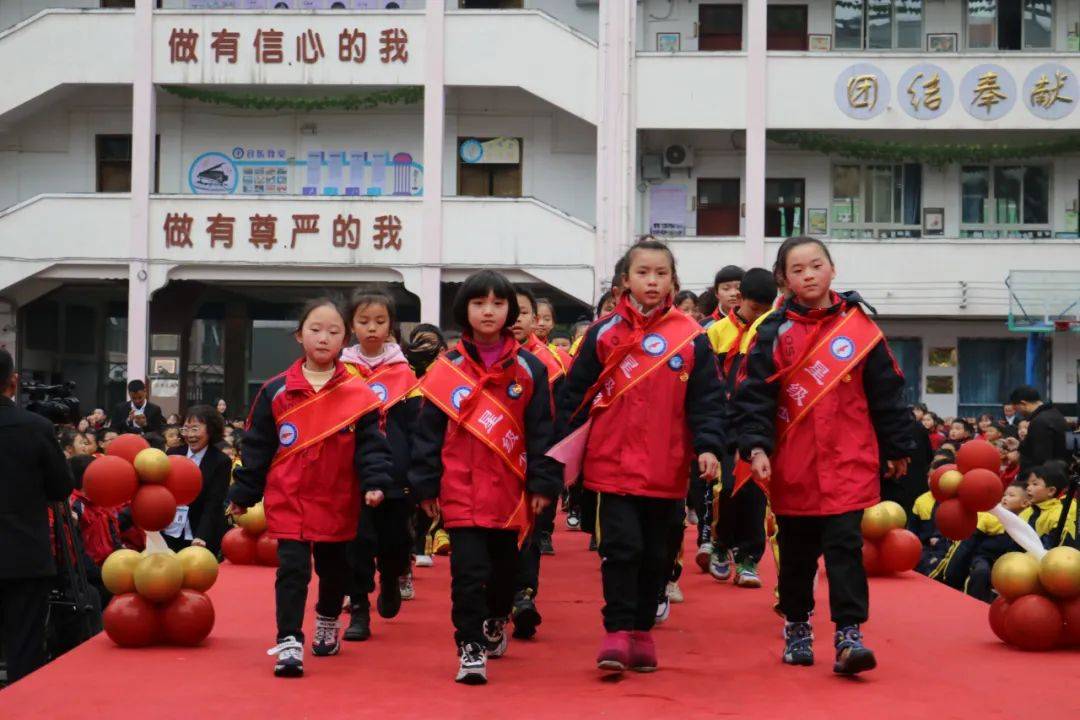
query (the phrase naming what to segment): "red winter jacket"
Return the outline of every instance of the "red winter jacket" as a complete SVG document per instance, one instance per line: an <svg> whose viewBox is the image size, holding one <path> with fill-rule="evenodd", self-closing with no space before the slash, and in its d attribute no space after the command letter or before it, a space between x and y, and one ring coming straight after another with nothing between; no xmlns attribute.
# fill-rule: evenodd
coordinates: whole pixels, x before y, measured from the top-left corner
<svg viewBox="0 0 1080 720"><path fill-rule="evenodd" d="M274 538L318 542L342 542L355 538L361 505L361 490L388 488L390 484L390 451L385 437L379 429L379 407L358 418L354 424L270 467L280 445L276 418L292 407L316 395L301 369L303 360L298 360L287 371L264 383L253 404L244 437L243 464L235 470L235 481L229 491L229 500L242 507L249 507L263 498L269 534ZM320 392L325 392L351 377L342 362L337 362L334 374Z"/></svg>
<svg viewBox="0 0 1080 720"><path fill-rule="evenodd" d="M723 421L725 401L716 358L705 334L699 334L664 366L656 369L626 392L614 404L596 415L590 430L583 468L585 488L599 492L673 499L686 497L689 480L688 468L694 454L711 452L720 457L725 447ZM559 403L560 435L568 434L586 421L592 398L586 398L614 350L628 343L641 341L666 313L680 312L669 304L645 318L630 302L626 293L614 312L589 327L567 378ZM685 322L697 326L690 318Z"/></svg>
<svg viewBox="0 0 1080 720"><path fill-rule="evenodd" d="M71 497L72 505L79 517L78 525L84 549L87 555L99 567L111 553L120 547L120 531L116 511L112 509L100 507L88 499L81 490L75 490Z"/></svg>
<svg viewBox="0 0 1080 720"><path fill-rule="evenodd" d="M790 300L761 323L746 360L747 376L733 396L739 451L745 460L756 446L771 454L772 475L769 487L771 506L776 515L822 516L839 514L872 506L880 500L880 450L888 460L910 457L916 448L914 438L915 420L903 399L904 379L884 339L776 445L774 430L779 382L772 378L800 360L815 335L822 338L846 310L863 301L856 293L834 294L834 305L823 310L809 310Z"/></svg>
<svg viewBox="0 0 1080 720"><path fill-rule="evenodd" d="M512 336L507 335L501 357L491 368L492 378L484 386L506 406L523 405L527 467L525 481L519 479L500 456L466 429L451 421L440 408L425 398L414 438L409 480L420 499L438 498L444 527L478 527L496 529L521 529L525 515L522 511L523 493L544 495L554 499L562 487L560 465L544 454L552 444L552 419L546 368L538 358L519 347ZM467 336L445 357L470 377L479 380L485 373L474 345ZM524 391L515 398L516 391L509 390L519 384Z"/></svg>

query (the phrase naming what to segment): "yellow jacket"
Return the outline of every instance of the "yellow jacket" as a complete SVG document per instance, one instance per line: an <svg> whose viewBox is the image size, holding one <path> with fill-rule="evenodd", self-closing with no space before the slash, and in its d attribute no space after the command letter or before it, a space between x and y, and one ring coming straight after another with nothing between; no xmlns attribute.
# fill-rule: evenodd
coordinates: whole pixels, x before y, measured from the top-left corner
<svg viewBox="0 0 1080 720"><path fill-rule="evenodd" d="M1040 537L1049 535L1056 528L1062 512L1063 504L1060 499L1052 498L1036 505L1040 512L1035 520L1034 528ZM1065 530L1061 540L1074 536L1077 505L1073 502L1065 526ZM1020 513L1019 517L1030 525L1032 517L1035 513L1035 507L1029 507Z"/></svg>
<svg viewBox="0 0 1080 720"><path fill-rule="evenodd" d="M912 508L912 513L921 520L925 521L929 521L932 517L936 502L931 492L927 491L918 497L915 501Z"/></svg>

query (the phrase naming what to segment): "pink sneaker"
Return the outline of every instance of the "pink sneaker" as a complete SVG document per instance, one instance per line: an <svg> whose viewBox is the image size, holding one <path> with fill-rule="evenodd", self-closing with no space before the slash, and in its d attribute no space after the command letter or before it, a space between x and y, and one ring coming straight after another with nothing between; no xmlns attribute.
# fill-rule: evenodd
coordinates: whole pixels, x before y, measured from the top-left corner
<svg viewBox="0 0 1080 720"><path fill-rule="evenodd" d="M658 662L655 643L649 631L635 631L630 634L630 667L635 671L645 673L657 671Z"/></svg>
<svg viewBox="0 0 1080 720"><path fill-rule="evenodd" d="M631 640L631 633L627 631L607 632L603 639L597 661L598 668L602 670L622 672L630 665Z"/></svg>

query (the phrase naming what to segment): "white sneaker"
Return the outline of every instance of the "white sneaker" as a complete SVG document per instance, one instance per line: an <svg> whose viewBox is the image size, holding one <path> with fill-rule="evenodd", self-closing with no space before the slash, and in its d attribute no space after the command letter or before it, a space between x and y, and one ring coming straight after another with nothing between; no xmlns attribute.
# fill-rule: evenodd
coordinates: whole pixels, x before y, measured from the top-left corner
<svg viewBox="0 0 1080 720"><path fill-rule="evenodd" d="M337 617L328 617L316 614L315 623L315 631L312 643L312 651L315 656L327 656L339 654L340 646L340 625Z"/></svg>
<svg viewBox="0 0 1080 720"><path fill-rule="evenodd" d="M417 555L415 559L415 567L433 567L434 563L434 559L433 556L427 555Z"/></svg>
<svg viewBox="0 0 1080 720"><path fill-rule="evenodd" d="M667 621L670 615L670 599L666 598L658 604L656 612L655 620L658 625Z"/></svg>
<svg viewBox="0 0 1080 720"><path fill-rule="evenodd" d="M267 651L267 655L277 655L273 674L278 677L299 677L303 675L303 645L293 636L287 636L274 647Z"/></svg>
<svg viewBox="0 0 1080 720"><path fill-rule="evenodd" d="M486 652L479 644L470 642L459 646L459 669L455 679L457 682L470 685L477 685L486 684L487 680L486 673Z"/></svg>
<svg viewBox="0 0 1080 720"><path fill-rule="evenodd" d="M697 525L699 521L696 511L692 509L688 509L687 516L687 523L691 525Z"/></svg>
<svg viewBox="0 0 1080 720"><path fill-rule="evenodd" d="M680 603L684 602L684 595L677 582L668 582L666 588L666 596L671 603Z"/></svg>
<svg viewBox="0 0 1080 720"><path fill-rule="evenodd" d="M498 658L503 656L508 648L509 638L509 634L505 632L507 622L507 618L492 618L484 621L483 626L483 633L487 642L487 656L491 658Z"/></svg>

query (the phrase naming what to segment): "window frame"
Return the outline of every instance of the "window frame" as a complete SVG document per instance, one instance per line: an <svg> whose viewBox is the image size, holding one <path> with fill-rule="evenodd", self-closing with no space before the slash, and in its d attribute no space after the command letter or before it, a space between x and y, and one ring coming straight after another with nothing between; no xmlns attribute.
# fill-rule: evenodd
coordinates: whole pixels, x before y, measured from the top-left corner
<svg viewBox="0 0 1080 720"><path fill-rule="evenodd" d="M839 239L896 239L921 238L922 230L923 192L925 188L925 169L922 163L889 163L869 162L835 162L830 165L829 180L829 226L833 237ZM868 197L868 185L871 177L870 168L889 167L893 169L893 190L890 197L895 198L896 172L900 174L901 203L904 196L903 187L904 169L908 164L920 167L920 201L917 214L918 222L911 224L893 222L885 223L867 221ZM841 223L834 220L832 211L837 198L835 194L835 170L839 167L859 167L859 198L858 213L861 217L850 223ZM903 219L905 207L901 204L899 216ZM892 209L895 217L896 209L893 204Z"/></svg>
<svg viewBox="0 0 1080 720"><path fill-rule="evenodd" d="M1024 14L1026 10L1024 3L1028 0L1021 0L1021 8L1020 13L1021 21L1021 46L1019 50L1000 49L1000 36L997 25L999 16L997 5L995 5L994 24L994 47L971 47L970 42L970 15L969 8L970 0L964 0L963 11L964 49L969 52L1036 53L1054 52L1057 27L1059 19L1060 4L1051 0L1051 24L1049 32L1050 42L1048 46L1040 47L1029 47Z"/></svg>
<svg viewBox="0 0 1080 720"><path fill-rule="evenodd" d="M920 0L920 19L919 42L916 46L902 47L898 46L898 24L896 18L896 0L890 0L891 15L890 13L891 43L890 48L868 48L868 22L869 0L859 0L862 2L860 28L860 44L858 48L850 47L839 47L836 41L837 35L836 13L838 0L833 0L832 7L832 20L833 48L838 51L880 53L913 51L918 52L924 49L926 26L925 16L926 12L926 0Z"/></svg>
<svg viewBox="0 0 1080 720"><path fill-rule="evenodd" d="M965 238L992 239L1023 237L1023 233L1038 233L1033 239L1050 238L1053 233L1054 166L1052 162L1040 163L1028 163L994 162L996 163L961 164L959 182L960 204L959 212L960 228L960 237ZM994 222L974 223L964 222L963 213L963 173L966 168L986 168L988 172L988 198L994 217ZM1017 167L1021 169L1020 202L1019 209L1021 222L1016 223L997 222L996 169ZM1047 173L1046 194L1047 219L1045 223L1031 223L1023 222L1024 174L1030 168L1043 168Z"/></svg>

